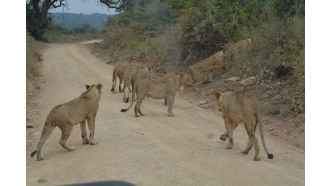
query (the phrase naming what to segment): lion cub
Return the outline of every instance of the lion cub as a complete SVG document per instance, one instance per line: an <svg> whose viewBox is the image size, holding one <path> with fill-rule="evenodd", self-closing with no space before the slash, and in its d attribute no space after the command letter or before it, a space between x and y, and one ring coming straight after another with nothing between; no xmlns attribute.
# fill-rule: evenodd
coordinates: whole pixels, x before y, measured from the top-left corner
<svg viewBox="0 0 330 186"><path fill-rule="evenodd" d="M95 120L97 112L99 107L99 103L101 94L102 84L95 85L86 85L86 91L82 93L79 97L73 100L63 104L58 105L51 110L46 119L40 140L37 146L37 150L36 150L31 153L31 157L37 154L37 161L43 160L41 153L42 148L45 142L57 125L62 131L62 136L59 142L61 146L70 151L76 150L74 147L69 147L65 144L70 135L74 125L80 124L81 131L82 135L82 140L83 144L91 144L95 146L96 142L94 138L95 126ZM87 120L90 133L90 138L89 136L89 140L87 136L86 125L86 120Z"/></svg>
<svg viewBox="0 0 330 186"><path fill-rule="evenodd" d="M240 153L247 154L250 150L254 145L255 152L254 161L260 161L259 150L259 146L258 141L255 135L255 132L258 122L259 126L260 134L263 146L266 152L269 159L273 159L273 154L269 153L266 147L264 139L263 128L260 109L260 104L255 96L239 96L232 92L219 93L217 92L213 94L216 98L219 109L222 113L225 122L226 132L221 135L220 140L226 141L227 137L229 138L229 142L225 148L230 149L234 146L233 136L233 132L239 123L244 123L244 126L249 137L249 140L245 149L245 150Z"/></svg>

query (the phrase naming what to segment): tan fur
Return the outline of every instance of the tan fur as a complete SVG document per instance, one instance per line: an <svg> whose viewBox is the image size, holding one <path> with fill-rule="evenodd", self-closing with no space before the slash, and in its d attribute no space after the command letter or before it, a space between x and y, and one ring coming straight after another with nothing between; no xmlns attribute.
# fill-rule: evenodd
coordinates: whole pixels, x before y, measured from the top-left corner
<svg viewBox="0 0 330 186"><path fill-rule="evenodd" d="M162 78L162 80L168 80L176 77L177 75L173 72L166 72ZM185 86L189 86L193 85L193 81L190 76L187 76L186 74L186 79L187 77L185 84ZM167 101L168 100L164 99L164 105L167 105ZM180 88L179 86L178 89ZM173 101L174 103L174 100Z"/></svg>
<svg viewBox="0 0 330 186"><path fill-rule="evenodd" d="M129 67L129 69L125 75L124 78L124 87L123 100L124 102L128 102L129 100L129 96L130 92L134 90L133 88L138 81L144 79L148 79L150 76L150 69L149 67L141 66L137 66L135 67ZM134 99L133 96L135 94L132 94L132 99Z"/></svg>
<svg viewBox="0 0 330 186"><path fill-rule="evenodd" d="M120 64L116 64L114 67L113 71L112 86L111 91L115 93L116 92L115 89L117 81L117 77L119 80L119 92L123 92L123 88L122 90L121 86L124 80L124 77L128 70L128 66L126 65Z"/></svg>
<svg viewBox="0 0 330 186"><path fill-rule="evenodd" d="M232 149L234 145L233 137L233 133L234 129L239 125L237 124L243 123L249 138L246 148L240 153L247 154L254 145L255 153L254 160L260 160L259 151L259 146L258 141L255 135L255 131L258 122L262 142L269 159L273 159L273 155L269 153L265 145L262 124L260 108L260 104L255 96L239 96L232 92L227 92L223 93L216 93L214 94L217 99L217 103L220 111L221 111L224 119L226 128L226 132L221 135L220 140L226 141L227 137L229 138L229 142L225 148Z"/></svg>
<svg viewBox="0 0 330 186"><path fill-rule="evenodd" d="M134 87L137 99L137 103L135 105L135 116L139 118L138 112L141 116L145 116L144 115L141 111L141 105L145 97L156 99L167 99L168 103L168 115L171 116L175 116L172 111L172 109L174 98L179 87L186 85L187 81L189 77L187 74L181 74L171 78L170 78L166 80L158 80L158 81L150 79L145 79L138 82L135 87ZM128 111L135 101L133 99L132 102L129 108L127 109L123 109L120 111L124 112Z"/></svg>
<svg viewBox="0 0 330 186"><path fill-rule="evenodd" d="M224 55L223 51L220 51L207 58L200 61L188 67L187 71L192 77L192 78L194 81L195 82L199 81L201 73L206 72L211 72L211 71L216 69L219 68L222 63L224 59Z"/></svg>
<svg viewBox="0 0 330 186"><path fill-rule="evenodd" d="M74 147L69 147L65 144L70 135L72 130L75 125L80 124L81 131L82 135L82 140L83 144L90 144L94 145L97 144L94 138L95 128L95 120L97 112L99 107L99 103L101 94L102 84L96 85L85 85L87 90L78 97L73 100L63 104L58 105L51 110L46 119L40 140L37 146L37 150L31 153L32 158L36 153L38 161L43 159L41 152L43 146L45 142L57 125L62 132L62 136L59 142L61 146L70 151L76 150ZM86 126L86 121L87 119L90 135L88 140Z"/></svg>
<svg viewBox="0 0 330 186"><path fill-rule="evenodd" d="M248 49L252 46L252 40L250 39L244 39L246 40L242 40L235 43L233 43L227 46L225 50L224 49L226 59L230 60L230 61L235 59L240 53Z"/></svg>

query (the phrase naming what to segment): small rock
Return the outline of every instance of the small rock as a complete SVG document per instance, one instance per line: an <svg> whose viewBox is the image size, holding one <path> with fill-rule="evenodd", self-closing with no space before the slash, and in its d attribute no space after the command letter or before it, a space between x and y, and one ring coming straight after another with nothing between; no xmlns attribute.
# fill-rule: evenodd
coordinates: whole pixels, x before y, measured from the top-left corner
<svg viewBox="0 0 330 186"><path fill-rule="evenodd" d="M203 105L207 104L207 100L205 101L206 100L202 101L199 101L198 103L199 105Z"/></svg>
<svg viewBox="0 0 330 186"><path fill-rule="evenodd" d="M34 128L34 125L32 124L28 124L27 123L26 128Z"/></svg>
<svg viewBox="0 0 330 186"><path fill-rule="evenodd" d="M269 131L273 131L274 129L275 128L270 128Z"/></svg>
<svg viewBox="0 0 330 186"><path fill-rule="evenodd" d="M251 85L252 85L256 84L257 80L256 77L252 76L252 77L245 79L241 81L240 80L240 85L246 86Z"/></svg>
<svg viewBox="0 0 330 186"><path fill-rule="evenodd" d="M48 180L44 179L40 178L42 179L38 179L38 183L43 183L48 182L46 181Z"/></svg>
<svg viewBox="0 0 330 186"><path fill-rule="evenodd" d="M226 78L226 82L234 82L240 80L240 78L238 77L232 77L227 79Z"/></svg>

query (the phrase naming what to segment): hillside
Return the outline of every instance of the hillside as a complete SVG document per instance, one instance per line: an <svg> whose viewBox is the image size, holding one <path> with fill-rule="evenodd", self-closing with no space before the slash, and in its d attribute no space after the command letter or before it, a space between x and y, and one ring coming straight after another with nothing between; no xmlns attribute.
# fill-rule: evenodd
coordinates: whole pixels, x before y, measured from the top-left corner
<svg viewBox="0 0 330 186"><path fill-rule="evenodd" d="M78 13L80 14L74 13L50 13L50 17L52 17L52 21L55 23L67 28L71 30L73 30L77 27L79 27L84 24L87 24L96 29L100 31L104 28L105 24L109 17L111 17L114 15L101 14L97 13L91 14L84 14Z"/></svg>
<svg viewBox="0 0 330 186"><path fill-rule="evenodd" d="M138 0L124 12L113 17L108 21L103 37L104 42L94 47L94 52L105 59L109 63L142 63L150 65L157 76L169 71L175 72L186 71L188 67L208 57L217 52L226 50L234 43L249 38L253 41L251 50L237 55L234 59L224 60L220 67L212 69L209 73L203 73L201 78L196 84L195 89L188 89L183 93L193 102L211 110L216 110L213 100L212 91L233 91L239 94L255 94L262 103L265 116L266 130L270 133L303 148L305 141L305 40L305 6L304 1L289 1L285 2L273 0L238 1L220 0L211 0L206 3L202 1L184 1L164 0L144 1L140 4ZM233 82L225 80L232 77L238 77L242 80L253 76L257 79L253 86L241 86L239 81Z"/></svg>

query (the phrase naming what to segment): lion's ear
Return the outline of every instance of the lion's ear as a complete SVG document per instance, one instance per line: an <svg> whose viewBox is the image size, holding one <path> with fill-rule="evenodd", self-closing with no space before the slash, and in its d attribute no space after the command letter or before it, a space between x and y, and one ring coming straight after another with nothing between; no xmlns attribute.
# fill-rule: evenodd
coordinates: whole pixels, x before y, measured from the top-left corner
<svg viewBox="0 0 330 186"><path fill-rule="evenodd" d="M98 90L101 90L103 86L103 85L99 83L97 86Z"/></svg>
<svg viewBox="0 0 330 186"><path fill-rule="evenodd" d="M221 94L220 92L214 92L213 95L217 98L215 99L219 99L219 98Z"/></svg>
<svg viewBox="0 0 330 186"><path fill-rule="evenodd" d="M90 87L91 86L86 84L85 87L86 85L86 89L87 91Z"/></svg>

